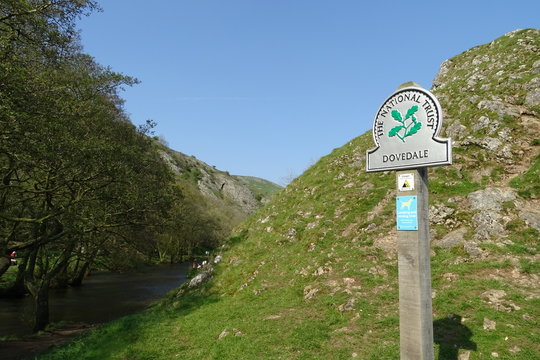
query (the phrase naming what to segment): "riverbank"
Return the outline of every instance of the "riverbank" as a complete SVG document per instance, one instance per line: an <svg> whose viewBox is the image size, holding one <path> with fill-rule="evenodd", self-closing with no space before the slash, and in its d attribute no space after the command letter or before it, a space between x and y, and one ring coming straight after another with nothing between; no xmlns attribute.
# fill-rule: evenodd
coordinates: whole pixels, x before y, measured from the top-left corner
<svg viewBox="0 0 540 360"><path fill-rule="evenodd" d="M53 347L62 345L73 339L79 335L94 329L96 325L92 325L81 323L73 323L60 326L49 331L40 332L39 334L29 336L16 340L0 341L0 352L2 360L18 360L32 357L44 352Z"/></svg>
<svg viewBox="0 0 540 360"><path fill-rule="evenodd" d="M148 267L140 271L124 273L95 273L86 279L82 287L72 287L50 290L49 298L51 323L86 324L106 323L124 316L142 311L187 280L187 275L191 267L190 264L170 264ZM22 298L0 298L0 337L21 337L30 336L32 331L32 321L33 303L31 297L27 296Z"/></svg>
<svg viewBox="0 0 540 360"><path fill-rule="evenodd" d="M16 340L10 340L0 341L0 360L17 360L27 358L32 358L36 355L45 352L49 349L66 343L79 335L95 328L97 324L103 324L125 316L142 312L147 309L173 289L175 289L187 280L187 274L191 268L191 264L158 265L146 268L142 271L123 273L96 273L87 279L82 287L59 289L51 289L50 300L51 321L62 325L52 327L49 331L45 331L35 335L31 335L31 322L32 302L29 297L20 298L0 298L0 337L7 338L16 337Z"/></svg>

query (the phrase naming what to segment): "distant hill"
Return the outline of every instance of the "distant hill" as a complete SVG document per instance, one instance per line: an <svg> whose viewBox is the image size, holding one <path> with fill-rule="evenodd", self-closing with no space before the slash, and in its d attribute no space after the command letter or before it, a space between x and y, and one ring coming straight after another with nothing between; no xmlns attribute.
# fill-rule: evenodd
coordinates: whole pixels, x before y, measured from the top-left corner
<svg viewBox="0 0 540 360"><path fill-rule="evenodd" d="M190 187L195 197L201 196L207 202L209 207L220 209L222 217L227 217L226 225L229 229L237 225L249 215L271 199L274 194L280 191L282 187L267 180L248 176L236 176L217 169L196 158L171 149L162 145L161 150L162 157L177 175L179 181L185 187Z"/></svg>
<svg viewBox="0 0 540 360"><path fill-rule="evenodd" d="M235 234L223 249L221 262L206 272L212 280L191 289L186 287L149 313L113 324L62 353L76 356L93 350L102 352L112 333L118 345L110 348L105 357L125 358L137 354L138 358L279 359L399 359L399 332L394 173L365 173L365 152L374 146L370 130L322 158L236 229ZM454 139L454 165L429 169L433 299L436 353L439 359L538 359L540 352L540 186L540 30L529 29L512 32L488 44L476 47L444 62L433 84L433 91L440 100L445 116L443 136Z"/></svg>
<svg viewBox="0 0 540 360"><path fill-rule="evenodd" d="M267 180L255 177L249 176L243 176L237 175L233 177L235 177L248 187L254 196L256 200L260 202L261 204L265 204L269 202L273 195L280 191L283 188L279 185Z"/></svg>

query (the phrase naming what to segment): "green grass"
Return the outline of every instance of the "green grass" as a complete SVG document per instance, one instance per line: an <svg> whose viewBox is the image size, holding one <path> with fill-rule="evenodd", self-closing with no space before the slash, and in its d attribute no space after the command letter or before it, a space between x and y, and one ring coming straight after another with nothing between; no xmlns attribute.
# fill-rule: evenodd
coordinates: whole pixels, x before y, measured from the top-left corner
<svg viewBox="0 0 540 360"><path fill-rule="evenodd" d="M278 185L267 180L262 179L254 177L246 176L234 176L241 181L246 184L257 200L260 201L263 199L270 199L271 197L282 189L282 187Z"/></svg>
<svg viewBox="0 0 540 360"><path fill-rule="evenodd" d="M520 259L521 266L521 270L523 273L540 275L540 262L528 259Z"/></svg>
<svg viewBox="0 0 540 360"><path fill-rule="evenodd" d="M540 155L535 158L533 163L529 169L525 172L519 176L515 178L510 181L510 185L518 190L518 194L522 197L532 199L536 199L540 197Z"/></svg>

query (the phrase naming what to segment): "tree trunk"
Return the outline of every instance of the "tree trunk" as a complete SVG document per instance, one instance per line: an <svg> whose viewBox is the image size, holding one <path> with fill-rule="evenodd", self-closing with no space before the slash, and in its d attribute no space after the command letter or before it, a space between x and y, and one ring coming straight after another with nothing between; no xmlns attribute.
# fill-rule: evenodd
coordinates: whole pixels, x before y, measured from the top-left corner
<svg viewBox="0 0 540 360"><path fill-rule="evenodd" d="M70 283L71 286L75 286L76 287L81 286L83 281L87 274L87 272L91 264L91 262L90 261L86 261L80 268L73 278L72 279Z"/></svg>
<svg viewBox="0 0 540 360"><path fill-rule="evenodd" d="M67 263L55 278L53 282L53 287L65 288L66 287L70 284L68 272Z"/></svg>
<svg viewBox="0 0 540 360"><path fill-rule="evenodd" d="M18 267L18 271L16 279L14 283L9 289L9 296L12 297L22 297L27 294L27 290L24 283L26 270L26 263L24 259L21 259L19 264Z"/></svg>
<svg viewBox="0 0 540 360"><path fill-rule="evenodd" d="M43 281L37 286L36 291L34 295L34 326L33 331L36 332L46 329L45 328L49 323L49 281Z"/></svg>
<svg viewBox="0 0 540 360"><path fill-rule="evenodd" d="M0 276L2 276L9 268L11 264L11 261L9 257L5 256L1 256L0 259Z"/></svg>
<svg viewBox="0 0 540 360"><path fill-rule="evenodd" d="M30 255L28 262L27 270L25 276L25 284L34 300L34 332L42 330L49 324L49 299L48 297L51 280L66 267L73 247L73 242L66 247L61 256L62 259L57 263L47 272L36 276L35 271L38 252L39 249L34 249ZM39 271L45 270L44 268Z"/></svg>

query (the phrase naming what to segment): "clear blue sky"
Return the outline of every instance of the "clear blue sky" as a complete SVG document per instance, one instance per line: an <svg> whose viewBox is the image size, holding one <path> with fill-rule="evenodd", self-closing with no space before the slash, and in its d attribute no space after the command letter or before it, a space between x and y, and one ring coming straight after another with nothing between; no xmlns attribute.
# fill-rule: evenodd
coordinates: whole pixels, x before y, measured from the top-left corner
<svg viewBox="0 0 540 360"><path fill-rule="evenodd" d="M517 28L540 28L540 0L443 1L269 0L102 0L103 12L95 13L79 22L84 49L100 63L122 73L138 78L142 83L123 92L126 109L135 125L151 119L159 123L155 134L165 138L172 149L191 155L232 174L258 176L281 184L292 175L299 175L316 160L370 129L378 107L401 83L412 80L428 89L442 62L474 46L489 42Z"/></svg>

